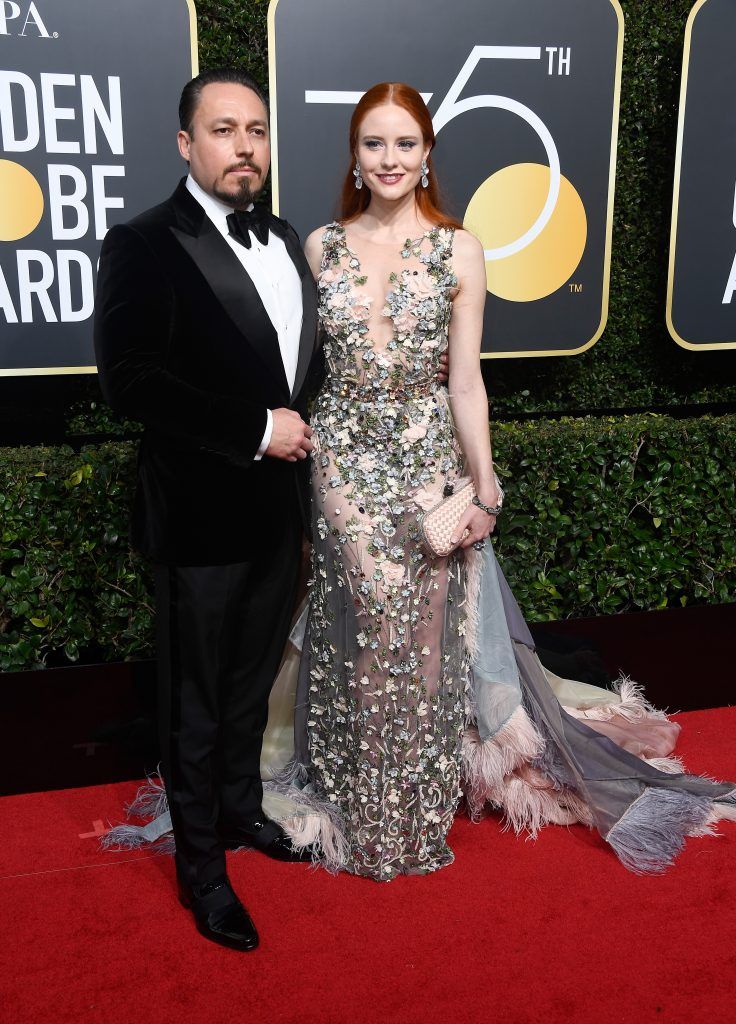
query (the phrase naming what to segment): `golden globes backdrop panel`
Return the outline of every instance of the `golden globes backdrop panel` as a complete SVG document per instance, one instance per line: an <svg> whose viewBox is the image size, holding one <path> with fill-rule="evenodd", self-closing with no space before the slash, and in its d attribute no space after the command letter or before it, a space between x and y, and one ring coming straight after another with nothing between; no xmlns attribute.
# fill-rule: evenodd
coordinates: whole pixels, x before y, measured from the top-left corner
<svg viewBox="0 0 736 1024"><path fill-rule="evenodd" d="M355 103L369 86L385 80L406 81L424 94L438 138L434 163L453 212L480 238L485 248L488 292L483 348L486 357L574 354L591 346L602 335L607 315L616 138L624 19L616 0L414 0L271 0L269 19L270 81L274 142L274 209L290 220L302 236L335 216L335 200L350 156L346 146L348 123Z"/></svg>
<svg viewBox="0 0 736 1024"><path fill-rule="evenodd" d="M133 216L170 194L183 168L176 146L178 98L182 87L196 69L196 24L192 0L34 0L0 0L0 376L93 372L92 321L96 271L102 239L109 227Z"/></svg>
<svg viewBox="0 0 736 1024"><path fill-rule="evenodd" d="M673 203L667 305L667 326L674 340L687 349L736 348L736 62L733 55L736 38L736 2L732 0L698 0L691 12L686 27Z"/></svg>

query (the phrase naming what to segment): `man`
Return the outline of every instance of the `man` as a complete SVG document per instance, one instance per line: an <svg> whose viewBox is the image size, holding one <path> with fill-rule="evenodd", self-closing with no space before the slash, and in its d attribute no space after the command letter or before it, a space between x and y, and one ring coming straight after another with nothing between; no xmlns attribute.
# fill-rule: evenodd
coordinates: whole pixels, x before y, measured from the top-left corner
<svg viewBox="0 0 736 1024"><path fill-rule="evenodd" d="M208 939L244 951L258 946L257 930L227 879L225 849L249 844L278 859L300 860L281 827L263 815L259 764L270 690L286 642L296 585L306 492L306 460L312 445L305 417L305 382L316 344L316 288L293 228L252 203L263 187L271 160L266 102L255 81L238 69L219 69L200 74L182 90L178 147L190 170L169 200L109 232L102 247L95 324L95 342L102 393L115 409L144 423L132 531L133 543L154 562L163 768L176 845L176 868L181 901L192 910L198 928Z"/></svg>

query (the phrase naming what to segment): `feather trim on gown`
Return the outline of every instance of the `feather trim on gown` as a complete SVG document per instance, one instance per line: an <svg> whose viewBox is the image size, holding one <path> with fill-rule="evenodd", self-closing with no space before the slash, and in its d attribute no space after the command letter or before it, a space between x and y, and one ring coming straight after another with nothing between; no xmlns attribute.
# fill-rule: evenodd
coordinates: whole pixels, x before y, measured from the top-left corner
<svg viewBox="0 0 736 1024"><path fill-rule="evenodd" d="M688 836L712 835L717 820L736 820L736 788L685 773L679 758L671 756L681 728L647 702L639 686L626 677L617 681L612 691L557 676L542 667L515 602L506 616L511 596L491 550L484 555L482 594L479 586L475 614L479 629L493 618L492 643L476 642L469 681L466 724L461 740L461 770L466 811L475 822L490 813L501 814L504 827L535 838L542 826L580 823L598 829L625 866L638 873L658 873L670 865ZM298 726L306 711L298 695L307 677L303 658L300 673L300 655L308 617L304 608L296 624L269 702L269 719L263 747L264 811L288 832L296 848L312 847L315 862L332 871L350 869L349 847L341 819L333 804L319 797L310 784L306 741ZM159 776L152 776L126 810L131 822L112 827L100 841L107 850L153 845L163 853L173 852L174 845L164 786ZM499 608L502 612L509 645L499 642ZM627 796L611 799L610 791L623 785ZM517 667L516 682L509 672L509 650ZM592 742L591 749L579 763L575 754ZM523 639L511 639L509 619ZM605 768L606 779L595 778Z"/></svg>

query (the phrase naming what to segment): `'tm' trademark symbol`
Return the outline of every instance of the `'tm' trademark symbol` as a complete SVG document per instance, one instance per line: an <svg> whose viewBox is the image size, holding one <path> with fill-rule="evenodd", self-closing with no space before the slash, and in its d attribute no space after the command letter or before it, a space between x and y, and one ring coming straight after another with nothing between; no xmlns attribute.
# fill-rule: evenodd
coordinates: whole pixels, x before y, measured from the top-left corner
<svg viewBox="0 0 736 1024"><path fill-rule="evenodd" d="M581 293L583 290L583 283L569 283L569 289L571 293Z"/></svg>

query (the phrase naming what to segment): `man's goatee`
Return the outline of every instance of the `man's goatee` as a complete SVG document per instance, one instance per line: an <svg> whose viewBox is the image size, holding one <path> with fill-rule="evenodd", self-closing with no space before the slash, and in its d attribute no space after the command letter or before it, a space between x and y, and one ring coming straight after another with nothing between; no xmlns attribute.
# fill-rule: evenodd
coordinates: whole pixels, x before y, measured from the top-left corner
<svg viewBox="0 0 736 1024"><path fill-rule="evenodd" d="M245 209L251 205L260 194L261 189L252 190L248 181L243 179L238 187L226 190L214 188L213 191L214 196L234 209Z"/></svg>

